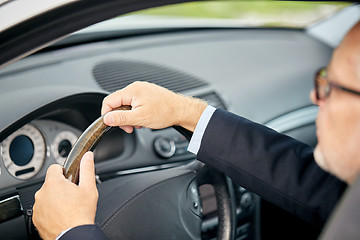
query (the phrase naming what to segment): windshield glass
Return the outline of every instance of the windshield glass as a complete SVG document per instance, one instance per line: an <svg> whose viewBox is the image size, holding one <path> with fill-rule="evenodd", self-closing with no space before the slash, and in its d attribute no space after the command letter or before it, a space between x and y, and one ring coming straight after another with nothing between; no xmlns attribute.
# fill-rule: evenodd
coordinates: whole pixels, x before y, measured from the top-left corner
<svg viewBox="0 0 360 240"><path fill-rule="evenodd" d="M292 1L215 1L193 2L166 6L140 11L124 16L124 20L141 21L141 20L152 21L160 20L166 25L166 20L170 21L175 19L179 20L206 20L208 21L215 20L224 24L232 24L238 26L286 27L303 28L312 24L320 20L332 15L343 8L350 5L350 3L340 2L314 2Z"/></svg>
<svg viewBox="0 0 360 240"><path fill-rule="evenodd" d="M262 28L266 27L271 28L290 28L303 29L315 23L330 17L353 3L342 2L318 2L296 1L275 1L271 0L263 1L244 1L235 0L231 1L204 1L175 4L138 11L111 19L88 27L69 35L70 36L50 46L56 48L60 46L68 46L76 44L106 40L136 34L147 33L160 30L161 31L172 29L203 28L245 28L258 27Z"/></svg>

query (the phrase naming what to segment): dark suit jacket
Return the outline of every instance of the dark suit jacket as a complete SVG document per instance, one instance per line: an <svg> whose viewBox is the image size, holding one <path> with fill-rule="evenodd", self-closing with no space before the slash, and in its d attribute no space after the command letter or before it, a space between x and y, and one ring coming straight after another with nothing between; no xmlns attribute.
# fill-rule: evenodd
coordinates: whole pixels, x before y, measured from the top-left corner
<svg viewBox="0 0 360 240"><path fill-rule="evenodd" d="M77 239L96 240L105 240L107 239L102 230L96 225L83 225L71 229L62 236L61 236L60 240L72 240Z"/></svg>
<svg viewBox="0 0 360 240"><path fill-rule="evenodd" d="M305 144L260 125L223 110L217 109L210 120L203 137L197 158L207 164L215 167L229 176L237 183L249 190L256 193L265 199L283 208L293 214L317 226L322 227L347 185L343 182L319 168L313 158L313 149ZM94 225L87 225L74 228L61 237L61 240L72 239L106 239L100 228Z"/></svg>
<svg viewBox="0 0 360 240"><path fill-rule="evenodd" d="M218 169L230 177L237 183L247 189L258 194L264 199L277 205L291 213L317 226L322 227L347 185L343 182L319 168L313 159L313 148L298 141L224 110L216 109L205 131L197 157L201 161Z"/></svg>

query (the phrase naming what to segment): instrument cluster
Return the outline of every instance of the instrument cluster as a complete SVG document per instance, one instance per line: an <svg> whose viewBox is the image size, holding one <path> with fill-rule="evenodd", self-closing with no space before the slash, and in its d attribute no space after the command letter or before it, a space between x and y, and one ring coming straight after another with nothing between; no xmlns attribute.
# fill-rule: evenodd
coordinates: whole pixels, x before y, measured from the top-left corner
<svg viewBox="0 0 360 240"><path fill-rule="evenodd" d="M38 174L47 159L52 163L63 164L73 145L81 133L79 130L68 125L60 122L49 120L37 120L25 125L10 135L3 141L1 142L0 149L1 157L5 167L9 174L18 179L26 180L31 178Z"/></svg>

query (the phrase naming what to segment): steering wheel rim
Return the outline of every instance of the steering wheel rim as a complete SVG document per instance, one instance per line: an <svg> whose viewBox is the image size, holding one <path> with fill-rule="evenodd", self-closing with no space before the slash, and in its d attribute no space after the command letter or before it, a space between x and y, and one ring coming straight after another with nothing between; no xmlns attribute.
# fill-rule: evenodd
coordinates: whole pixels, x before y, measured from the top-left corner
<svg viewBox="0 0 360 240"><path fill-rule="evenodd" d="M224 240L231 240L235 238L235 233L236 215L234 203L231 199L233 199L234 194L231 180L221 173L214 169L202 164L204 167L200 168L196 165L198 169L194 169L198 174L198 179L200 179L199 186L207 183L212 185L214 187L217 205L218 222L217 239ZM70 152L63 166L64 176L72 182L78 184L80 164L81 159L86 152L94 150L97 144L108 131L111 127L104 124L103 120L103 116L101 116L90 125L80 136ZM193 133L179 126L174 126L172 127L189 140L190 140ZM122 106L114 110L130 110L132 106ZM206 181L207 179L211 181Z"/></svg>

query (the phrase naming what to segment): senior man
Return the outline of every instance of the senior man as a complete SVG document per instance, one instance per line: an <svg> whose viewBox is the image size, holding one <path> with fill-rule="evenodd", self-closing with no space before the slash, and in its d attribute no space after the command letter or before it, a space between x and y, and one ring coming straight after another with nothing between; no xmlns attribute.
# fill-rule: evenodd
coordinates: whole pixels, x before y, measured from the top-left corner
<svg viewBox="0 0 360 240"><path fill-rule="evenodd" d="M144 127L157 129L178 125L194 132L188 150L197 154L197 158L207 164L215 166L233 179L234 181L294 214L314 224L321 226L328 218L348 184L352 186L360 174L360 159L358 142L360 137L360 21L348 33L334 52L329 67L319 70L315 79L315 88L310 95L313 102L320 107L316 122L318 143L315 150L295 140L262 126L223 110L213 108L201 100L177 94L156 85L142 82L135 83L106 97L103 102L102 111L105 115L104 122L110 126L119 126L129 133L133 131L133 127ZM97 195L94 172L93 154L86 153L80 167L80 178L79 187L63 178L61 166L55 164L49 168L43 187L36 193L34 209L34 223L43 239L72 239L78 236L85 239L101 239L106 237L94 223L96 209ZM360 238L360 220L357 214L350 216L346 214L353 208L346 206L354 201L345 202L339 207L340 213L332 217L333 231L328 231L322 236L328 239L336 239L340 236L346 238ZM122 105L132 105L132 111L111 111ZM350 196L360 201L360 191L350 189ZM68 212L73 212L69 217Z"/></svg>

